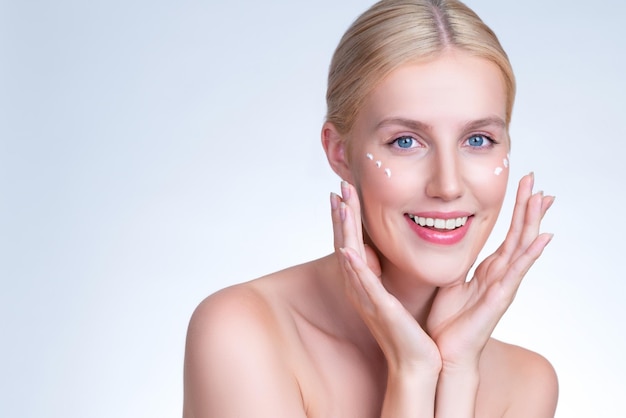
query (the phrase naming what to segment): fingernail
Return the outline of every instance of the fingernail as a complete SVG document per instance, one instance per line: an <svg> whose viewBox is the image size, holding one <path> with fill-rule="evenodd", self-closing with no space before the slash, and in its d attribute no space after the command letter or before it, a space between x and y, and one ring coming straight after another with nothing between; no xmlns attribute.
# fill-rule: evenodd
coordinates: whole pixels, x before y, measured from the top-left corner
<svg viewBox="0 0 626 418"><path fill-rule="evenodd" d="M339 206L340 208L339 213L340 211L340 217L341 221L345 221L346 215L346 204L342 201Z"/></svg>
<svg viewBox="0 0 626 418"><path fill-rule="evenodd" d="M340 247L339 250L343 257L345 262L346 266L350 266L351 258L350 254L349 253L345 247Z"/></svg>
<svg viewBox="0 0 626 418"><path fill-rule="evenodd" d="M546 210L550 208L553 204L555 200L556 197L554 196L545 196L549 199L546 205Z"/></svg>
<svg viewBox="0 0 626 418"><path fill-rule="evenodd" d="M342 196L344 200L348 200L350 196L350 192L349 185L344 179L341 183L341 188Z"/></svg>
<svg viewBox="0 0 626 418"><path fill-rule="evenodd" d="M532 170L529 174L529 175L531 179L531 191L534 186L535 176L533 171Z"/></svg>
<svg viewBox="0 0 626 418"><path fill-rule="evenodd" d="M332 210L336 210L338 207L339 203L339 197L336 193L332 192L330 194L330 201Z"/></svg>
<svg viewBox="0 0 626 418"><path fill-rule="evenodd" d="M537 191L532 197L538 196L536 199L534 204L539 205L539 209L541 209L543 206L543 198L544 198L543 194L544 194L543 190L539 190L541 191Z"/></svg>

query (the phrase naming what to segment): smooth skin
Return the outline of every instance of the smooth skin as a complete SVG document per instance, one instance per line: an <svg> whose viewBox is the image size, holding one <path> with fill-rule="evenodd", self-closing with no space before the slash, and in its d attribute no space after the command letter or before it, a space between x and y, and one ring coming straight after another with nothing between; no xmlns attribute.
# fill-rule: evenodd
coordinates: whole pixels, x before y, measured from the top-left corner
<svg viewBox="0 0 626 418"><path fill-rule="evenodd" d="M325 124L321 138L331 166L343 179L340 195L330 194L335 252L326 257L219 291L203 301L194 313L189 326L185 360L184 417L394 417L478 417L554 417L558 390L556 375L549 362L536 353L492 339L492 331L512 301L523 278L552 237L540 232L541 221L554 198L533 192L534 175L523 176L519 184L510 229L501 247L478 266L471 281L464 280L495 223L504 195L507 175L495 176L492 170L508 151L507 129L500 124L505 107L505 92L494 64L453 50L430 61L404 65L381 83L365 102L349 138L350 146L331 124ZM409 226L406 214L423 211L471 213L472 221L464 238L455 245L442 245L422 240ZM381 157L394 173L390 179L364 156L369 152ZM476 140L475 135L487 135L498 143Z"/></svg>

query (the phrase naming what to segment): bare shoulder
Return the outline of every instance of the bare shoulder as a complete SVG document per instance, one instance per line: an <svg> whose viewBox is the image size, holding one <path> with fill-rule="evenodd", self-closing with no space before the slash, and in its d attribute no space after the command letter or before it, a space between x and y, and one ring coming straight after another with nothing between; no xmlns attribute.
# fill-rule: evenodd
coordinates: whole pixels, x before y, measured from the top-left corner
<svg viewBox="0 0 626 418"><path fill-rule="evenodd" d="M227 331L230 335L234 328L240 331L254 331L255 327L248 329L250 325L263 326L265 332L269 331L275 323L270 303L266 296L254 286L252 281L225 288L209 296L201 302L192 315L188 333L188 337L192 338L214 333L218 334Z"/></svg>
<svg viewBox="0 0 626 418"><path fill-rule="evenodd" d="M503 401L504 417L510 418L523 417L554 417L558 396L558 381L556 373L550 362L540 354L518 346L491 339L487 345L481 361L481 376L490 392ZM484 398L492 397L488 394Z"/></svg>
<svg viewBox="0 0 626 418"><path fill-rule="evenodd" d="M190 321L187 336L184 373L184 417L218 416L222 417L241 416L279 416L287 411L290 416L304 416L299 388L291 370L289 358L281 349L284 335L280 314L276 313L275 305L254 283L250 282L226 288L206 298L195 310ZM280 405L280 415L276 409Z"/></svg>

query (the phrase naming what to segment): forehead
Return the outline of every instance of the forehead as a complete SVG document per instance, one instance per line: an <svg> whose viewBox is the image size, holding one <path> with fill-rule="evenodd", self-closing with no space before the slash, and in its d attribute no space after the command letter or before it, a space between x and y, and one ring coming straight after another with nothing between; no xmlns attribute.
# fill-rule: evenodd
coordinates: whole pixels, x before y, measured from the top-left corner
<svg viewBox="0 0 626 418"><path fill-rule="evenodd" d="M356 123L376 124L387 118L403 118L416 120L435 126L446 123L464 123L487 118L500 118L505 121L506 111L506 90L504 78L498 66L489 60L471 55L461 51L449 51L431 59L404 64L392 72L380 82L368 96L364 102L358 117Z"/></svg>

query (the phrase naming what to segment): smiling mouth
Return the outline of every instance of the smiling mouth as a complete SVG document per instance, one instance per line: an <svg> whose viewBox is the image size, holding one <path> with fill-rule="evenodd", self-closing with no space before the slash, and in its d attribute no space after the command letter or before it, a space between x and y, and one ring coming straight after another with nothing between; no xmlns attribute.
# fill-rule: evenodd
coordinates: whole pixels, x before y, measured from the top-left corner
<svg viewBox="0 0 626 418"><path fill-rule="evenodd" d="M468 219L468 216L446 219L422 217L410 214L407 214L410 219L418 225L424 227L431 229L447 231L456 229L465 225Z"/></svg>

